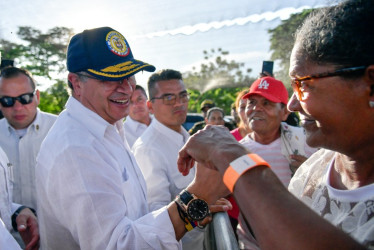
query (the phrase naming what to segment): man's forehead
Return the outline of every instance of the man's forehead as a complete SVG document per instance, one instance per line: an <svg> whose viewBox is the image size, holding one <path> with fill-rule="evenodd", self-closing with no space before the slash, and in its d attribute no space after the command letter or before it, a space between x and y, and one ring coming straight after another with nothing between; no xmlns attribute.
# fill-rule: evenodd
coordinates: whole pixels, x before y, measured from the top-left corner
<svg viewBox="0 0 374 250"><path fill-rule="evenodd" d="M185 92L187 91L184 84L181 80L174 79L174 80L163 81L159 81L157 85L158 86L158 90L159 92L168 93L178 93Z"/></svg>
<svg viewBox="0 0 374 250"><path fill-rule="evenodd" d="M131 101L134 101L143 99L147 99L146 95L144 95L144 93L140 90L135 90L132 95L131 97Z"/></svg>
<svg viewBox="0 0 374 250"><path fill-rule="evenodd" d="M30 78L23 74L19 74L8 78L0 77L0 88L4 86L7 86L11 84L22 84L31 88L32 88L32 84Z"/></svg>

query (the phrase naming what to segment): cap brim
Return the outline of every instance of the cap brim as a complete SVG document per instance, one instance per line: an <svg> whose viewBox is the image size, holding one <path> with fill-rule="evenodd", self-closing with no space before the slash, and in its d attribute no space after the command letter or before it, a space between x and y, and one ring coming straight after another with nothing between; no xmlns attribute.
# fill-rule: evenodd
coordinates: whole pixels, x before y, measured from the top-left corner
<svg viewBox="0 0 374 250"><path fill-rule="evenodd" d="M250 92L252 93L248 93L243 96L242 99L248 99L250 96L255 95L259 95L275 103L281 103L282 101L280 99L273 96L272 95L261 92Z"/></svg>
<svg viewBox="0 0 374 250"><path fill-rule="evenodd" d="M129 60L125 62L104 68L105 69L87 69L86 71L90 74L96 77L96 78L108 81L112 81L121 80L129 77L139 72L144 70L145 71L152 72L156 71L154 66L138 60L132 59L134 60Z"/></svg>

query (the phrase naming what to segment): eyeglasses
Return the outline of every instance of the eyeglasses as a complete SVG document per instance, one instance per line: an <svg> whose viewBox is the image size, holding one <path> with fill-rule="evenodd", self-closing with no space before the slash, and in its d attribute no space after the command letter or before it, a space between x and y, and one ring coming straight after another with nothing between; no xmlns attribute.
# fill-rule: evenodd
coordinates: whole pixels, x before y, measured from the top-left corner
<svg viewBox="0 0 374 250"><path fill-rule="evenodd" d="M155 97L151 98L151 100L158 99L162 99L163 103L163 104L168 105L175 105L177 99L177 95L175 94L163 94L163 95L159 97ZM188 102L190 97L188 93L187 92L183 92L178 95L181 103L185 103Z"/></svg>
<svg viewBox="0 0 374 250"><path fill-rule="evenodd" d="M31 93L26 93L19 96L15 97L4 96L0 98L0 102L3 107L13 107L17 99L22 105L30 104L33 100L34 94L35 96L35 91Z"/></svg>
<svg viewBox="0 0 374 250"><path fill-rule="evenodd" d="M293 90L297 95L298 100L303 101L304 99L304 92L300 89L304 86L302 82L310 80L315 79L330 77L343 75L347 75L361 71L363 71L368 67L366 66L360 66L358 67L354 67L339 69L333 72L326 72L318 74L296 78L291 78L291 85L293 89Z"/></svg>

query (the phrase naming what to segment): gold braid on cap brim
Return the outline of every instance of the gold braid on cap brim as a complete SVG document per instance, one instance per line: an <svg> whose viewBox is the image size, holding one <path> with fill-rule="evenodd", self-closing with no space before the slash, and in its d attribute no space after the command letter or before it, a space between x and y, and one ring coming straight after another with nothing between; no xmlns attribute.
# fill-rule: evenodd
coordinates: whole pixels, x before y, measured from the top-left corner
<svg viewBox="0 0 374 250"><path fill-rule="evenodd" d="M86 70L97 75L113 78L123 77L138 71L145 67L150 66L152 65L146 64L139 66L139 64L133 64L133 62L130 61L122 63L112 66L110 66L101 70L102 71L97 71L92 69L88 69ZM121 74L110 74L116 72L124 72L122 71L126 71L125 73ZM112 72L110 73L106 73L107 72Z"/></svg>

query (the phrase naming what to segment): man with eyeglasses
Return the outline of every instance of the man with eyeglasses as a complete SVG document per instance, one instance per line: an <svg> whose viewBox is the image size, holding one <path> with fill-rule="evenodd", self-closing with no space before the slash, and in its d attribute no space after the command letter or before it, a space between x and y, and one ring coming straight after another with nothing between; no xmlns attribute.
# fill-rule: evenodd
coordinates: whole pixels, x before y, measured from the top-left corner
<svg viewBox="0 0 374 250"><path fill-rule="evenodd" d="M132 148L136 159L141 169L146 181L147 187L147 197L150 210L156 210L168 204L193 180L195 171L186 176L182 176L179 172L176 164L179 151L190 136L182 125L186 119L188 107L189 95L184 85L181 72L169 69L167 69L153 74L148 81L148 90L150 98L147 105L154 118L151 124L136 142ZM204 234L198 229L194 229L193 231L186 234L182 239L183 249L202 249Z"/></svg>
<svg viewBox="0 0 374 250"><path fill-rule="evenodd" d="M128 143L131 149L137 138L139 138L150 124L152 119L149 113L149 110L147 106L147 101L148 97L143 87L139 85L136 85L135 89L131 97L129 108L129 114L126 118L124 125L125 136Z"/></svg>
<svg viewBox="0 0 374 250"><path fill-rule="evenodd" d="M144 178L128 145L124 136L123 119L127 114L131 96L135 87L135 74L143 70L153 72L156 67L135 59L127 41L121 33L108 26L84 31L73 36L69 43L67 54L68 83L73 92L66 104L66 108L59 116L43 143L37 161L36 173L38 201L37 211L38 215L42 249L90 249L180 249L180 238L185 234L187 222L179 216L177 203L171 202L154 212L149 212ZM207 204L214 204L218 197L213 195L217 185L202 168L199 184L192 184L187 188L190 193L207 200ZM208 210L203 216L195 217L202 224L208 222ZM211 208L212 212L229 208L225 205ZM208 183L210 188L202 189L202 183ZM195 220L189 223L195 225Z"/></svg>
<svg viewBox="0 0 374 250"><path fill-rule="evenodd" d="M13 201L20 204L36 209L36 199L35 174L36 158L42 142L58 116L40 111L38 107L40 95L36 87L35 81L28 71L15 67L7 67L1 70L0 81L0 107L5 118L0 121L0 145L3 149L8 157L12 167L10 169L11 173L11 181L13 184ZM14 234L20 244L23 244L17 233Z"/></svg>

